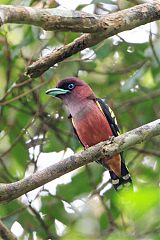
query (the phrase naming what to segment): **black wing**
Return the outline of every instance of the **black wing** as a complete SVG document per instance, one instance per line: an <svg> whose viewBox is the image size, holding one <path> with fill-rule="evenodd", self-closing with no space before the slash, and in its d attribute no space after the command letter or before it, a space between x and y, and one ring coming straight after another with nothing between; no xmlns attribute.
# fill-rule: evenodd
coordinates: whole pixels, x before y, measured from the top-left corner
<svg viewBox="0 0 160 240"><path fill-rule="evenodd" d="M116 118L113 112L109 106L101 99L97 98L96 100L99 104L101 108L100 110L102 110L107 119L109 123L114 136L115 136L115 137L119 135L120 131L118 126Z"/></svg>

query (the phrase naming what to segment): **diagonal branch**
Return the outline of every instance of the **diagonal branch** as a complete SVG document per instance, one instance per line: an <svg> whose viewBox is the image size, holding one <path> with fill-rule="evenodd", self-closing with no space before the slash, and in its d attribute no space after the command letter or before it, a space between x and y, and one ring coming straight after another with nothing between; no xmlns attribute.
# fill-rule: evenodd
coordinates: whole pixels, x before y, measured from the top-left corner
<svg viewBox="0 0 160 240"><path fill-rule="evenodd" d="M16 182L8 184L0 184L0 202L10 201L21 196L21 195L26 193L49 182L71 171L91 162L99 160L107 157L108 158L131 147L136 144L149 139L154 136L160 135L160 119L152 122L148 124L142 126L124 134L117 137L112 141L108 141L102 142L92 147L91 147L79 154L75 154L74 156L69 157L58 163L48 167L45 169L37 172L26 178Z"/></svg>
<svg viewBox="0 0 160 240"><path fill-rule="evenodd" d="M23 24L27 24L41 27L45 30L52 31L54 30L59 31L68 31L88 33L92 33L103 32L117 29L117 23L121 30L121 31L129 29L128 24L132 26L133 25L140 22L140 25L145 24L145 23L158 20L160 17L160 4L158 0L156 0L151 3L147 3L135 6L131 8L120 11L108 15L100 15L92 14L80 11L76 11L67 9L52 8L48 9L42 9L30 7L20 6L4 5L0 5L0 26L7 23Z"/></svg>
<svg viewBox="0 0 160 240"><path fill-rule="evenodd" d="M4 5L0 5L0 26L6 23L28 24L37 26L41 27L46 30L67 31L79 32L88 33L83 35L76 39L71 43L59 49L44 57L42 57L27 68L27 74L33 77L38 77L46 71L52 66L59 62L84 49L95 45L107 38L123 31L132 29L141 25L160 19L160 2L155 0L151 3L147 3L138 5L131 8L120 11L110 14L101 16L93 14L90 14L78 11L54 9L40 9L28 7L18 6Z"/></svg>
<svg viewBox="0 0 160 240"><path fill-rule="evenodd" d="M90 30L93 33L84 34L67 45L52 52L46 56L40 58L35 62L28 66L27 70L27 74L31 77L38 77L46 71L52 66L59 62L60 62L76 53L77 53L84 49L95 45L107 38L112 36L123 31L130 30L141 25L160 19L160 4L156 1L151 4L149 3L143 4L127 9L101 17L98 21L97 29L96 34L93 30L91 26ZM100 30L100 32L97 31ZM75 30L76 32L76 27Z"/></svg>
<svg viewBox="0 0 160 240"><path fill-rule="evenodd" d="M0 221L0 237L3 237L0 239L11 240L16 240L17 239L15 235L7 228L1 220Z"/></svg>

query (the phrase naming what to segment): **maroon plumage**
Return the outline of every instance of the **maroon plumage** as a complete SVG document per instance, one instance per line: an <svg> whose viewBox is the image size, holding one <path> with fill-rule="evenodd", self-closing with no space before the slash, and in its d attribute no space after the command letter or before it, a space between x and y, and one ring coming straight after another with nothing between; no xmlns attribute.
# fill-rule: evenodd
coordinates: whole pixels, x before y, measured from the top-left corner
<svg viewBox="0 0 160 240"><path fill-rule="evenodd" d="M96 144L100 142L108 139L113 136L117 136L119 130L115 119L112 111L102 100L97 98L91 88L83 81L77 78L73 77L68 77L58 83L57 88L48 90L47 94L58 97L63 100L69 111L71 116L73 126L78 137L83 146L87 148ZM128 171L123 161L121 153L109 159L103 159L100 163L109 169L113 184L116 190L122 184L131 183L131 179ZM58 95L57 90L59 90Z"/></svg>

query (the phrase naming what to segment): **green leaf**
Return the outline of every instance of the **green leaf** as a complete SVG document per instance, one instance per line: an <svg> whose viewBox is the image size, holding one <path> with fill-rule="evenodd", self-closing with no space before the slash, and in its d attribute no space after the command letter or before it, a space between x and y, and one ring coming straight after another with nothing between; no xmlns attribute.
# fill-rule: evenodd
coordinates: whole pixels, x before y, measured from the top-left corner
<svg viewBox="0 0 160 240"><path fill-rule="evenodd" d="M75 240L88 240L89 239L88 236L84 236L84 235L78 232L72 227L63 237L62 235L62 240L74 239Z"/></svg>
<svg viewBox="0 0 160 240"><path fill-rule="evenodd" d="M92 172L90 177L85 169L86 168L82 168L80 172L74 176L72 178L72 182L68 184L63 185L59 185L57 188L57 194L64 197L68 202L72 201L76 198L81 196L94 190L92 183L92 180L96 186L100 181L102 177L102 175L103 167L99 166L96 163L95 165L91 167L90 171Z"/></svg>
<svg viewBox="0 0 160 240"><path fill-rule="evenodd" d="M113 52L112 43L110 39L108 40L106 40L102 43L97 46L99 47L95 46L91 48L93 48L94 51L95 49L96 56L97 56L99 60L106 58L104 57L109 57L109 55Z"/></svg>
<svg viewBox="0 0 160 240"><path fill-rule="evenodd" d="M5 225L9 228L11 228L12 224L16 221L18 216L19 216L19 209L22 209L23 207L23 206L19 201L15 200L11 202L6 204L0 205L0 218L4 219L3 221Z"/></svg>
<svg viewBox="0 0 160 240"><path fill-rule="evenodd" d="M139 81L146 71L148 67L148 64L146 64L144 65L133 74L125 83L122 88L123 91L127 91L134 87Z"/></svg>
<svg viewBox="0 0 160 240"><path fill-rule="evenodd" d="M55 198L51 196L44 196L46 197L42 197L42 202L43 204L41 210L45 217L45 221L48 226L51 226L49 225L53 224L53 220L52 223L50 220L56 219L63 223L63 224L68 225L70 222L72 218L71 218L70 214L69 214L65 211L64 206L61 200Z"/></svg>
<svg viewBox="0 0 160 240"><path fill-rule="evenodd" d="M135 240L132 236L128 234L124 231L117 231L119 230L115 231L108 236L110 237L107 237L107 240L115 240L119 239L124 240Z"/></svg>
<svg viewBox="0 0 160 240"><path fill-rule="evenodd" d="M113 4L112 0L93 0L92 3L102 3L109 4Z"/></svg>
<svg viewBox="0 0 160 240"><path fill-rule="evenodd" d="M43 225L39 219L32 211L27 208L26 209L26 210L19 214L17 218L17 220L22 226L25 230L26 234L36 232L39 238L40 236L43 239L47 239L48 235L48 231L41 226ZM45 220L44 221L45 223Z"/></svg>
<svg viewBox="0 0 160 240"><path fill-rule="evenodd" d="M122 192L121 197L119 202L119 206L121 210L123 209L128 216L136 220L139 219L143 217L147 214L153 209L160 206L160 192L158 188L153 187L151 188L146 188L140 189L136 192L131 191L127 190L124 190L124 192Z"/></svg>
<svg viewBox="0 0 160 240"><path fill-rule="evenodd" d="M99 219L101 229L104 230L108 227L109 223L108 218L106 212L104 212L100 217L100 221Z"/></svg>
<svg viewBox="0 0 160 240"><path fill-rule="evenodd" d="M19 177L22 177L28 161L29 159L29 155L28 150L26 146L24 137L22 135L20 138L13 147L12 150L12 155L14 156L15 162L11 162L14 164L10 164L10 170L11 170L13 175L17 175L18 172ZM22 132L22 128L21 126L17 124L13 129L9 131L10 144L13 145L16 139ZM21 154L22 153L24 154Z"/></svg>

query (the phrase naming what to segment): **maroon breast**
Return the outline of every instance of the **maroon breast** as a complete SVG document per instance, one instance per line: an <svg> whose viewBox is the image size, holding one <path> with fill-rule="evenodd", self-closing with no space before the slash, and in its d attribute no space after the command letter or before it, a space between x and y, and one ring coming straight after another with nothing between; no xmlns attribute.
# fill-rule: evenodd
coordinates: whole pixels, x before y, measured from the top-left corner
<svg viewBox="0 0 160 240"><path fill-rule="evenodd" d="M109 137L113 135L112 131L108 122L105 116L101 110L99 108L95 102L94 105L87 110L86 108L85 110L78 114L73 118L74 126L76 129L76 131L82 143L86 148L96 144L102 141L104 141L108 139Z"/></svg>

